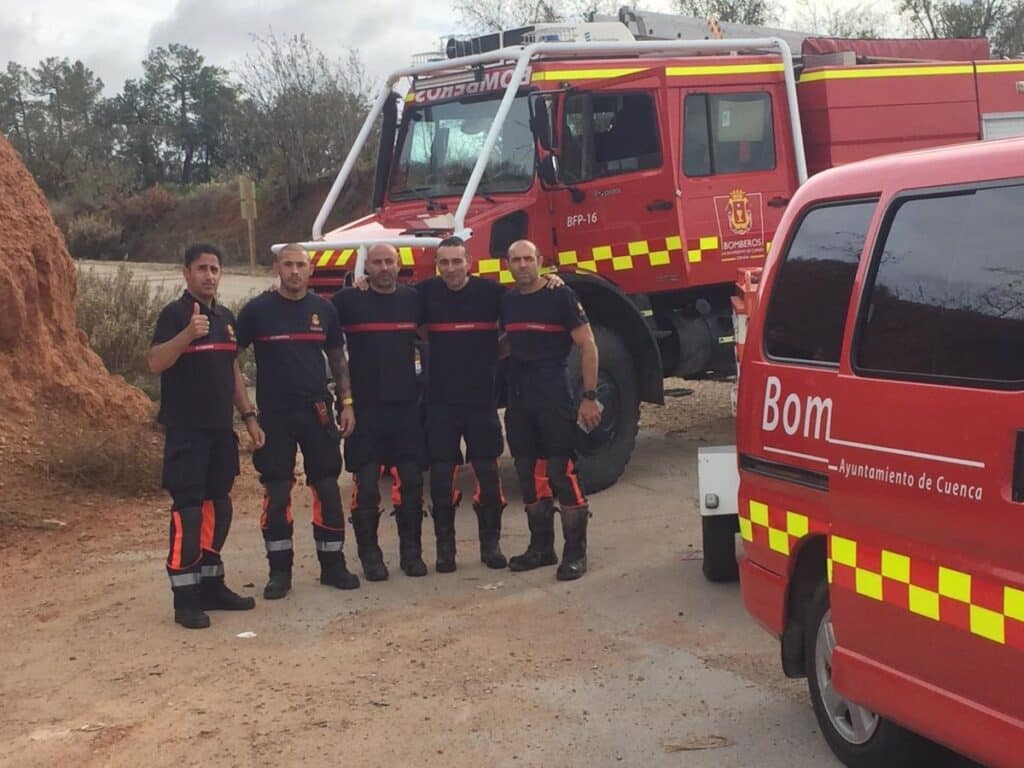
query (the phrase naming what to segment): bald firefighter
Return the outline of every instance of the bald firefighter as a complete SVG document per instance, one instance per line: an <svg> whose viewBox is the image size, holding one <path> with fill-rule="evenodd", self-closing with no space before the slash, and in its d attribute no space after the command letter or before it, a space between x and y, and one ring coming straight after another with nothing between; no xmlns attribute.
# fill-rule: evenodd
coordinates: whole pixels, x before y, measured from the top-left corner
<svg viewBox="0 0 1024 768"><path fill-rule="evenodd" d="M181 297L161 310L146 361L151 371L161 375L161 398L158 419L166 430L162 483L172 499L167 569L173 594L174 620L183 627L196 629L211 626L207 610L250 610L256 605L252 597L240 597L226 586L221 552L229 531L233 514L230 492L239 470L238 445L233 426L232 403L240 412L255 449L263 446L264 438L238 366L235 319L230 311L215 301L221 275L221 250L210 244L194 244L185 251L183 274L187 287Z"/></svg>
<svg viewBox="0 0 1024 768"><path fill-rule="evenodd" d="M526 507L531 540L524 554L510 558L509 568L518 572L559 563L554 548L555 499L545 496L543 479L536 476L537 461L546 458L547 480L560 505L564 542L563 556L556 575L559 580L576 580L587 570L587 529L590 510L573 465L578 424L589 432L600 423L601 411L597 401L598 352L588 318L574 292L567 285L549 291L541 274L542 256L534 243L521 239L508 248L508 263L516 285L502 297L501 320L510 345L509 396L506 414L506 433ZM574 406L568 378L567 359L573 344L581 349L583 389L579 407Z"/></svg>

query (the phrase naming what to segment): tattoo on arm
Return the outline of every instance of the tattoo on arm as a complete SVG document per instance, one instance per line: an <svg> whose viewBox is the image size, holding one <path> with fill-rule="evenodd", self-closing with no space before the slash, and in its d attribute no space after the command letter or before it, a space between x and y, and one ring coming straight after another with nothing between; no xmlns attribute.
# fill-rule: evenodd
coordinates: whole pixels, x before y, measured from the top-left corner
<svg viewBox="0 0 1024 768"><path fill-rule="evenodd" d="M326 350L327 356L331 371L335 381L335 386L338 397L340 398L351 393L351 384L348 364L344 350L341 346L332 348Z"/></svg>

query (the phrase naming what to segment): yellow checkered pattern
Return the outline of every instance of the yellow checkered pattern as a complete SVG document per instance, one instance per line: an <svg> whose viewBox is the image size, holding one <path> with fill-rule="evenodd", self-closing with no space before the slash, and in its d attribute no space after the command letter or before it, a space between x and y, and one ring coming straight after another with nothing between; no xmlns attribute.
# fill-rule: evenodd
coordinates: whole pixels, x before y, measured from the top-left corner
<svg viewBox="0 0 1024 768"><path fill-rule="evenodd" d="M829 537L828 579L833 589L846 589L868 599L889 604L923 618L953 626L994 643L1024 649L1024 591L979 575L937 564L930 560L914 559L902 553L873 547L849 538L834 535Z"/></svg>
<svg viewBox="0 0 1024 768"><path fill-rule="evenodd" d="M787 557L793 550L794 544L807 535L811 527L811 521L808 516L791 511L785 511L783 515L779 515L766 504L762 502L751 500L747 508L747 515L739 514L739 524L741 536L744 541L754 543L755 535L772 550Z"/></svg>
<svg viewBox="0 0 1024 768"><path fill-rule="evenodd" d="M698 239L695 243L696 247L687 249L687 258L690 263L699 263L703 260L704 255L713 251L718 251L720 247L719 236L706 236Z"/></svg>
<svg viewBox="0 0 1024 768"><path fill-rule="evenodd" d="M501 284L509 284L514 282L513 274L508 269L504 269L502 265L502 259L498 258L479 259L474 274L485 277L491 275L498 275L498 279Z"/></svg>
<svg viewBox="0 0 1024 768"><path fill-rule="evenodd" d="M638 266L661 267L671 264L672 256L683 252L681 236L670 236L663 239L631 241L612 245L594 245L586 251L580 250L564 250L557 253L559 266L572 267L583 271L600 272L602 267L615 271L631 270Z"/></svg>

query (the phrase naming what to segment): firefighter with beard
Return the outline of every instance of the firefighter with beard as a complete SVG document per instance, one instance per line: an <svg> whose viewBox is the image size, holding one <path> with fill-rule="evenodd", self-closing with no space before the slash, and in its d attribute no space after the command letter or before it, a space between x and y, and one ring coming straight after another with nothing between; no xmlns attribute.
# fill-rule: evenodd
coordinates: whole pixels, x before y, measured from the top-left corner
<svg viewBox="0 0 1024 768"><path fill-rule="evenodd" d="M187 288L180 298L161 310L147 357L148 369L161 375L161 399L158 420L166 429L162 484L172 497L169 552L167 567L173 594L175 622L187 628L204 628L211 625L207 610L250 610L256 605L252 597L240 597L225 585L221 551L229 531L233 514L230 492L239 470L238 445L233 427L232 404L239 410L255 448L260 448L265 441L238 365L235 320L231 312L215 301L221 275L221 251L211 244L195 244L185 251L183 273Z"/></svg>
<svg viewBox="0 0 1024 768"><path fill-rule="evenodd" d="M266 445L252 456L265 490L261 525L269 566L269 578L264 590L264 599L281 599L291 590L294 553L291 502L297 448L301 448L307 484L312 492L312 527L320 568L320 584L346 590L359 588L359 578L348 571L343 551L345 528L338 478L342 469L340 438L350 435L355 425L348 370L338 319L333 304L307 290L312 268L307 251L297 244L288 244L275 256L274 267L280 286L253 299L240 311L238 337L241 348L254 343L257 369L257 402L260 409L260 423L266 433ZM334 379L340 406L337 416L328 387L325 356Z"/></svg>
<svg viewBox="0 0 1024 768"><path fill-rule="evenodd" d="M559 580L574 580L585 574L589 507L578 480L573 463L577 424L589 431L597 426L602 416L595 389L598 371L598 351L588 319L574 292L567 286L548 291L540 274L542 258L535 244L523 239L508 247L508 264L516 285L502 297L501 318L510 346L509 399L506 414L506 432L526 507L531 542L524 554L510 558L509 567L516 572L559 563L554 548L554 499L544 498L542 478L536 478L535 468L539 459L546 458L547 480L560 505L564 542L563 556L556 575ZM573 343L581 349L583 390L579 407L574 407L568 379L567 359Z"/></svg>
<svg viewBox="0 0 1024 768"><path fill-rule="evenodd" d="M399 538L400 567L407 576L418 577L428 573L422 557L423 481L420 467L425 455L415 362L415 346L419 314L418 296L412 289L398 284L399 256L394 246L378 243L369 249L365 263L368 291L351 286L336 293L333 300L348 346L356 427L345 443L345 462L355 479L355 501L350 515L365 576L370 581L386 580L389 575L378 540L379 521L381 514L379 484L383 467L396 467L400 486L400 501L394 510Z"/></svg>

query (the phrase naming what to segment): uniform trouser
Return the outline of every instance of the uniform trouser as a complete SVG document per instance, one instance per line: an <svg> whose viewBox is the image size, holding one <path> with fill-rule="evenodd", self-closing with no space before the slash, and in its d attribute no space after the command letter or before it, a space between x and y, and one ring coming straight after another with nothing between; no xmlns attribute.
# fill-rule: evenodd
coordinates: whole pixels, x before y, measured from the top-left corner
<svg viewBox="0 0 1024 768"><path fill-rule="evenodd" d="M427 417L427 441L431 465L430 484L432 505L435 511L451 509L458 505L462 495L455 489L456 468L463 463L462 442L466 445L465 457L472 464L476 476L475 507L489 509L504 508L505 502L496 460L504 448L500 424L495 408L487 407L431 404Z"/></svg>
<svg viewBox="0 0 1024 768"><path fill-rule="evenodd" d="M162 485L170 494L172 499L167 570L173 590L199 586L205 580L223 580L224 570L220 553L229 532L233 511L229 495L239 468L237 436L231 429L210 430L169 428L166 432L162 477Z"/></svg>
<svg viewBox="0 0 1024 768"><path fill-rule="evenodd" d="M291 490L295 482L294 472L297 449L302 451L307 482L312 492L312 518L313 534L320 563L325 566L341 561L344 538L344 521L338 478L342 469L339 432L332 418L322 424L316 408L310 407L262 414L260 420L266 436L265 446L253 453L253 461L265 490L260 525L271 571L289 571L293 563L293 519L291 509Z"/></svg>
<svg viewBox="0 0 1024 768"><path fill-rule="evenodd" d="M579 506L587 503L576 473L573 460L577 428L574 415L570 406L529 408L512 405L506 411L506 433L525 503L529 505L553 494L563 506Z"/></svg>
<svg viewBox="0 0 1024 768"><path fill-rule="evenodd" d="M379 512L380 506L379 480L385 472L390 472L393 479L392 498L397 509L415 508L422 513L422 497L423 485L421 469L424 459L425 449L420 408L416 402L400 402L357 407L355 432L345 442L346 463L355 478L352 508L366 514Z"/></svg>

